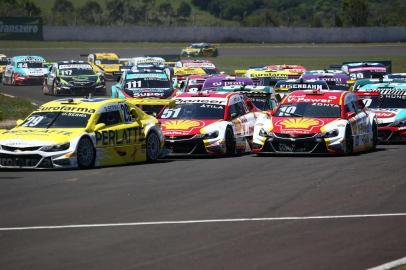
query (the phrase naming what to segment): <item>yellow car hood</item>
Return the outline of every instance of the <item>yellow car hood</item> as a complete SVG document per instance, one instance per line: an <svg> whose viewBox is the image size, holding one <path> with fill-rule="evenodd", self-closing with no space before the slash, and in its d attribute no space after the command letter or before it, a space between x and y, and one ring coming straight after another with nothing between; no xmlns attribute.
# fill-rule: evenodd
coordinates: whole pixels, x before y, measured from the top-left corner
<svg viewBox="0 0 406 270"><path fill-rule="evenodd" d="M198 52L201 50L198 48L185 48L184 51L187 52Z"/></svg>
<svg viewBox="0 0 406 270"><path fill-rule="evenodd" d="M120 66L122 65L118 64L110 64L106 65L100 64L101 65L97 65L101 68L106 72L116 72L120 71Z"/></svg>
<svg viewBox="0 0 406 270"><path fill-rule="evenodd" d="M71 141L75 138L79 137L84 131L83 129L54 129L36 128L18 127L10 130L0 131L0 145L12 146L17 147L32 147L46 145L61 144L66 143Z"/></svg>

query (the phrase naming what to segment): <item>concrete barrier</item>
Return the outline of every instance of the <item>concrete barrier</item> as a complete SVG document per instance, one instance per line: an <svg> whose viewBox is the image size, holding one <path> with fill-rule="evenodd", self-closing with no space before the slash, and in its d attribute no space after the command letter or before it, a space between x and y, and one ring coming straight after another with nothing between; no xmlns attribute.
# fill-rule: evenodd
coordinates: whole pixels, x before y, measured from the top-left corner
<svg viewBox="0 0 406 270"><path fill-rule="evenodd" d="M246 42L293 43L291 42L306 43L346 43L351 42L355 43L368 42L395 42L406 41L406 27L367 27L345 28L316 28L294 27L290 28L286 27L179 27L158 27L124 26L120 27L114 26L79 26L75 27L71 26L44 26L43 30L44 40L53 41L67 41L71 40L82 41L160 41L183 42L205 41L210 42L229 42L233 41Z"/></svg>

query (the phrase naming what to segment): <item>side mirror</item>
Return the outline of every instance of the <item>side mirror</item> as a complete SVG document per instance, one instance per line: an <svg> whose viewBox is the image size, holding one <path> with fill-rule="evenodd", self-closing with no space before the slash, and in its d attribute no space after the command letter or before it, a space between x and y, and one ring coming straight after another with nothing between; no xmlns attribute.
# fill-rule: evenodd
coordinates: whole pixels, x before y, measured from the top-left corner
<svg viewBox="0 0 406 270"><path fill-rule="evenodd" d="M348 120L349 119L352 118L356 116L356 113L354 112L347 112L346 116Z"/></svg>
<svg viewBox="0 0 406 270"><path fill-rule="evenodd" d="M139 115L137 113L136 109L132 109L130 110L130 114L131 116L133 121L137 121L139 119Z"/></svg>
<svg viewBox="0 0 406 270"><path fill-rule="evenodd" d="M236 113L231 113L230 118L233 119L237 117L239 115Z"/></svg>
<svg viewBox="0 0 406 270"><path fill-rule="evenodd" d="M24 120L20 119L19 118L16 122L16 126L19 126L23 124Z"/></svg>
<svg viewBox="0 0 406 270"><path fill-rule="evenodd" d="M104 123L100 123L96 125L94 129L95 132L100 130L106 127L106 124Z"/></svg>

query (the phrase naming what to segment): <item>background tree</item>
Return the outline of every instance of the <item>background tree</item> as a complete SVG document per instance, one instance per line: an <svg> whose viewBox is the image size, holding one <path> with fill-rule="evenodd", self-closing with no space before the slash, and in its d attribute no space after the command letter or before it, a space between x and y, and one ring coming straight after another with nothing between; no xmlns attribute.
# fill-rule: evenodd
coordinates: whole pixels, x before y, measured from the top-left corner
<svg viewBox="0 0 406 270"><path fill-rule="evenodd" d="M368 17L369 13L368 8L368 1L366 0L343 0L342 3L342 12L344 20L345 25L350 26L366 26L368 21Z"/></svg>
<svg viewBox="0 0 406 270"><path fill-rule="evenodd" d="M159 12L164 19L170 24L172 23L171 17L174 15L174 11L171 2L166 1L166 2L161 3L158 8Z"/></svg>
<svg viewBox="0 0 406 270"><path fill-rule="evenodd" d="M65 25L72 24L72 22L75 22L75 20L71 18L74 17L74 13L75 9L73 3L68 0L55 0L54 4L52 8L53 16L53 22L57 24Z"/></svg>
<svg viewBox="0 0 406 270"><path fill-rule="evenodd" d="M179 6L176 13L178 17L182 17L187 18L185 17L190 17L192 9L190 5L187 2L183 1L182 1Z"/></svg>
<svg viewBox="0 0 406 270"><path fill-rule="evenodd" d="M78 8L78 15L81 20L87 24L100 24L103 11L102 7L100 5L97 1L87 1L82 7Z"/></svg>
<svg viewBox="0 0 406 270"><path fill-rule="evenodd" d="M124 20L123 19L125 11L125 1L123 0L110 0L106 2L107 14L107 18L109 23L112 24L122 24Z"/></svg>

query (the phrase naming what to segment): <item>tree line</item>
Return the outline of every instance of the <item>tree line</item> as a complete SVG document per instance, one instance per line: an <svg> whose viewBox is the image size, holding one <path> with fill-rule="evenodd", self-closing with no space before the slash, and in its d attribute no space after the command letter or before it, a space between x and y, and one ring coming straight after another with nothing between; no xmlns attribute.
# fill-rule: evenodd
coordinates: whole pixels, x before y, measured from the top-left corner
<svg viewBox="0 0 406 270"><path fill-rule="evenodd" d="M41 16L45 24L52 25L201 25L268 26L272 27L287 26L321 27L362 26L406 26L406 17L403 13L406 9L406 0L401 0L175 0L166 0L162 1L150 0L108 0L104 1L88 0L77 7L69 0L55 0L49 14L42 11L33 0L1 0L0 16ZM196 20L196 11L207 15L204 20Z"/></svg>

